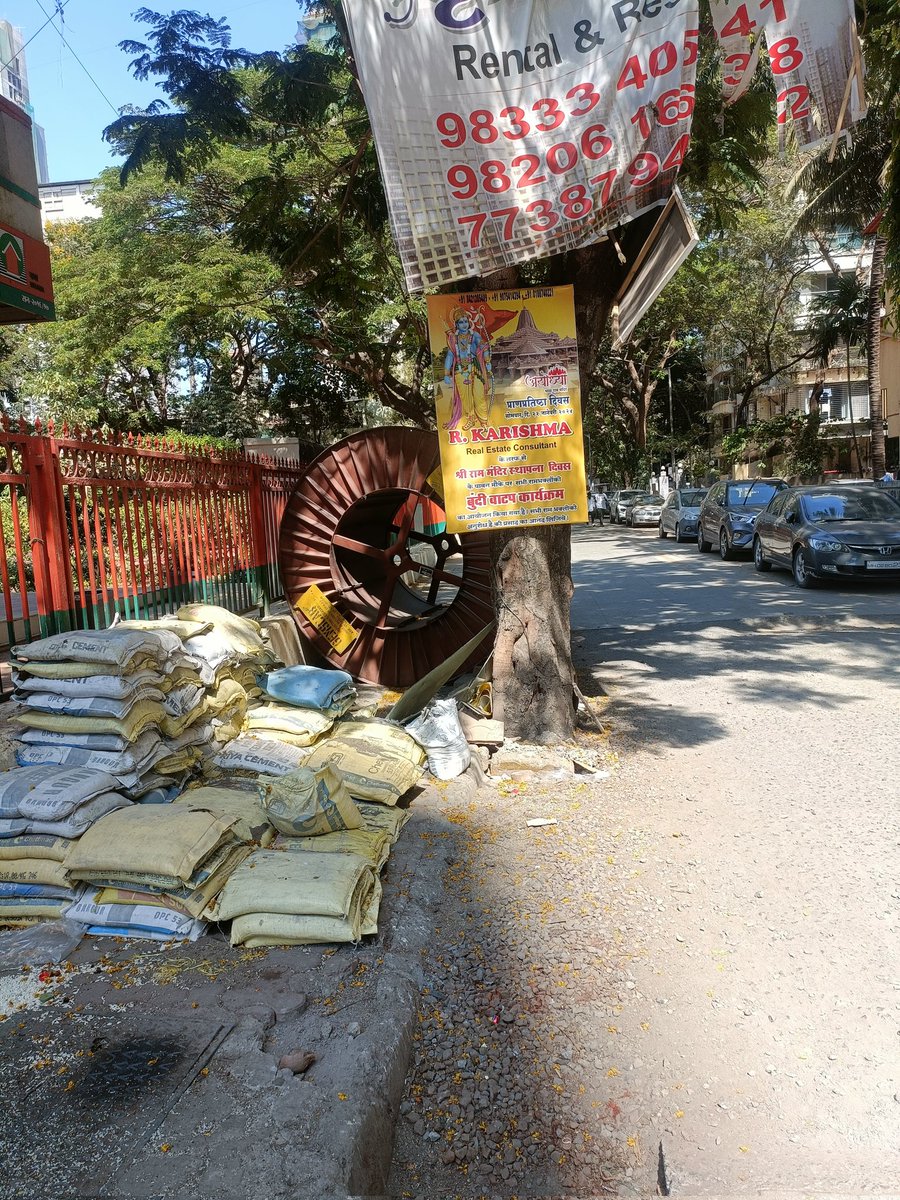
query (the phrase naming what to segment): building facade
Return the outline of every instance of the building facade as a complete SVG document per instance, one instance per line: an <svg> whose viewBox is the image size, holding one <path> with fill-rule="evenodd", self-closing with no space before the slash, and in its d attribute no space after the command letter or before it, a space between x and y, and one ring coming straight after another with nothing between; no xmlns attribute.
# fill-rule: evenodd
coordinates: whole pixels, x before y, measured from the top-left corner
<svg viewBox="0 0 900 1200"><path fill-rule="evenodd" d="M38 184L49 182L49 173L46 140L43 128L34 121L34 112L29 93L26 61L23 47L24 41L21 30L6 20L0 20L0 89L0 94L25 111L32 120L32 137Z"/></svg>
<svg viewBox="0 0 900 1200"><path fill-rule="evenodd" d="M77 180L50 183L40 186L39 193L44 227L55 222L80 220L102 215L102 209L94 202L95 180Z"/></svg>

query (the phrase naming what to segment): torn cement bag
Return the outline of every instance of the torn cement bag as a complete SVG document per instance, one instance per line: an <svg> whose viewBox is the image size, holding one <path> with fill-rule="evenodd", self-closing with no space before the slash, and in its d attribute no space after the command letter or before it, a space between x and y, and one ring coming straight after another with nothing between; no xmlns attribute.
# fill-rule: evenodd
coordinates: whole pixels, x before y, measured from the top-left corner
<svg viewBox="0 0 900 1200"><path fill-rule="evenodd" d="M457 704L454 699L434 699L421 714L407 724L406 728L426 751L429 769L434 777L441 780L455 779L467 769L471 762L471 752L460 722Z"/></svg>
<svg viewBox="0 0 900 1200"><path fill-rule="evenodd" d="M178 797L174 802L177 807L184 806L196 811L207 811L219 817L234 818L232 829L234 836L244 842L256 842L265 847L274 840L275 832L258 794L250 792L214 786L205 786L192 789Z"/></svg>
<svg viewBox="0 0 900 1200"><path fill-rule="evenodd" d="M363 821L364 827L370 830L383 831L389 835L392 845L396 843L403 828L411 816L409 809L385 807L381 804L357 800L356 804Z"/></svg>
<svg viewBox="0 0 900 1200"><path fill-rule="evenodd" d="M374 872L365 860L352 855L305 852L283 853L276 850L259 850L252 853L233 873L210 912L212 919L227 920L253 913L274 913L331 918L348 923L352 940L358 940L362 916L368 904L374 884Z"/></svg>
<svg viewBox="0 0 900 1200"><path fill-rule="evenodd" d="M350 738L372 744L392 755L404 758L416 766L422 766L426 758L426 754L419 742L405 729L397 723L383 719L367 717L347 717L336 723L332 735L341 739Z"/></svg>
<svg viewBox="0 0 900 1200"><path fill-rule="evenodd" d="M313 836L326 834L340 830L360 828L362 821L340 774L328 765L315 771L303 767L277 778L259 778L259 794L270 822L280 833L292 836Z"/></svg>
<svg viewBox="0 0 900 1200"><path fill-rule="evenodd" d="M307 761L307 766L314 771L330 764L340 772L348 790L353 798L373 801L392 806L421 779L422 769L404 757L393 755L372 742L334 736L314 746Z"/></svg>
<svg viewBox="0 0 900 1200"><path fill-rule="evenodd" d="M127 809L111 813L92 826L70 849L64 864L67 873L72 879L104 872L113 880L122 877L121 873L158 875L188 881L200 863L222 843L233 840L231 830L235 820L176 806L133 805Z"/></svg>

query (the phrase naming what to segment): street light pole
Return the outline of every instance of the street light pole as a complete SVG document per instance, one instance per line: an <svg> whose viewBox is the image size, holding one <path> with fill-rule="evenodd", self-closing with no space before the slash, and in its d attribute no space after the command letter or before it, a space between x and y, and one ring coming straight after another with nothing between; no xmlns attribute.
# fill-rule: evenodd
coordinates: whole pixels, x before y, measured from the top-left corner
<svg viewBox="0 0 900 1200"><path fill-rule="evenodd" d="M677 486L677 478L675 454L674 429L673 408L673 388L671 363L667 365L668 373L669 409L670 435L670 447L671 469L672 484L673 488Z"/></svg>

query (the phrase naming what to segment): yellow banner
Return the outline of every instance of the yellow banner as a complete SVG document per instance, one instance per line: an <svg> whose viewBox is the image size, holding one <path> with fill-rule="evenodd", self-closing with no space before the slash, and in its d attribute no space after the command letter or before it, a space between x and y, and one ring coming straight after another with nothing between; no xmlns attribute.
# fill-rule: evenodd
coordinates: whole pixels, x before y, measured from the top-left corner
<svg viewBox="0 0 900 1200"><path fill-rule="evenodd" d="M437 416L448 532L458 532L587 522L587 500L573 288L561 287L431 296L428 300L429 332L435 375Z"/></svg>
<svg viewBox="0 0 900 1200"><path fill-rule="evenodd" d="M360 632L347 622L330 602L327 597L316 585L312 585L296 602L296 606L334 649L337 653L342 654L355 642Z"/></svg>

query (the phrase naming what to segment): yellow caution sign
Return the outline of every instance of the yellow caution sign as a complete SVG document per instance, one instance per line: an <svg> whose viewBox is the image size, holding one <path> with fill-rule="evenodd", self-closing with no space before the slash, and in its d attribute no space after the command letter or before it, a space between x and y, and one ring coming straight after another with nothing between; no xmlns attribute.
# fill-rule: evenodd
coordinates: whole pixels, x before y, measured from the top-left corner
<svg viewBox="0 0 900 1200"><path fill-rule="evenodd" d="M352 645L359 636L360 631L356 629L342 617L340 613L316 585L312 585L297 601L295 606L310 622L333 648L337 653L342 654Z"/></svg>

